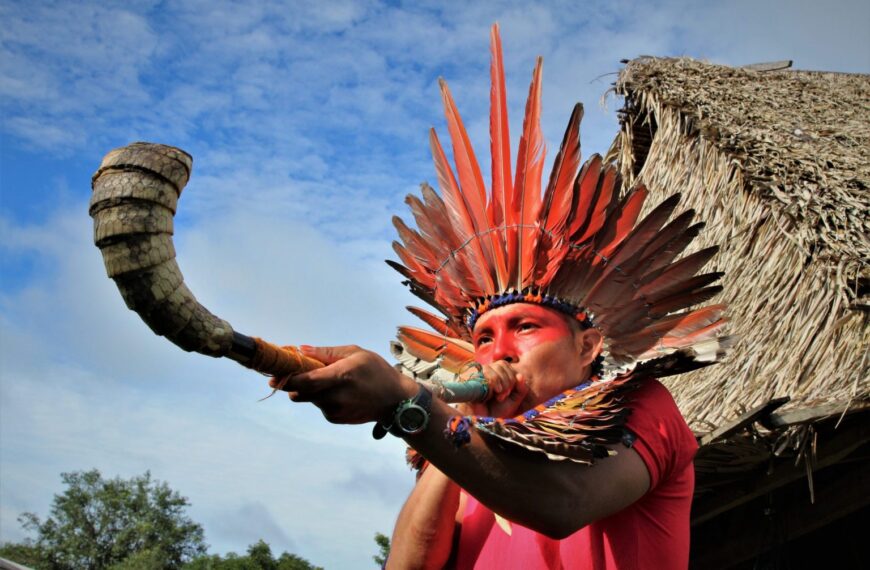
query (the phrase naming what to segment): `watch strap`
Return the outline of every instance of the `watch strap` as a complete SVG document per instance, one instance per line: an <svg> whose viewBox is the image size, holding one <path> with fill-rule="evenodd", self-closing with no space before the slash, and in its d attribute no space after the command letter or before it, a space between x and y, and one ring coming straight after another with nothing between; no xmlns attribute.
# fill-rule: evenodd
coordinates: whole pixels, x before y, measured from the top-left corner
<svg viewBox="0 0 870 570"><path fill-rule="evenodd" d="M422 431L428 423L429 417L431 410L433 396L430 390L420 384L417 394L413 397L400 402L393 413L386 421L376 422L374 426L372 435L376 439L382 439L388 433L401 437ZM403 429L400 423L400 417L404 410L413 407L422 409L425 414L425 418L422 427L418 430L413 432Z"/></svg>

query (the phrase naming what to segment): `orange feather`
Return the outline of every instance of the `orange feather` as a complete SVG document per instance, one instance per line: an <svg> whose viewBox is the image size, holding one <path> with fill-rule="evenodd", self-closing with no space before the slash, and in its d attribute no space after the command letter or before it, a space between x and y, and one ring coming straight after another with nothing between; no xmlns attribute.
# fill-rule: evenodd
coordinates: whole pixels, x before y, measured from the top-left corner
<svg viewBox="0 0 870 570"><path fill-rule="evenodd" d="M413 314L422 320L440 334L447 337L453 337L458 338L462 336L461 332L452 325L449 321L422 309L411 306L405 308Z"/></svg>
<svg viewBox="0 0 870 570"><path fill-rule="evenodd" d="M541 224L547 231L557 235L561 235L568 220L573 199L572 186L581 160L580 131L580 126L583 116L583 106L579 102L574 108L552 169L548 185L543 198L541 213Z"/></svg>
<svg viewBox="0 0 870 570"><path fill-rule="evenodd" d="M642 280L637 294L641 295L660 298L665 295L671 294L682 288L685 281L693 277L718 251L718 246L713 246L694 253L668 266L654 280Z"/></svg>
<svg viewBox="0 0 870 570"><path fill-rule="evenodd" d="M490 107L490 128L492 179L492 197L490 219L493 226L513 224L508 197L512 187L510 148L510 139L502 48L498 23L491 28L491 52L492 56L490 72L491 76Z"/></svg>
<svg viewBox="0 0 870 570"><path fill-rule="evenodd" d="M608 207L613 204L614 192L617 176L616 169L611 165L605 165L603 170L599 176L594 205L589 214L588 222L583 230L576 239L572 239L577 243L583 243L601 229L607 219Z"/></svg>
<svg viewBox="0 0 870 570"><path fill-rule="evenodd" d="M600 237L596 237L596 248L603 257L609 257L628 235L634 227L648 193L644 186L638 186L625 197L617 212L609 217L608 223L600 233Z"/></svg>
<svg viewBox="0 0 870 570"><path fill-rule="evenodd" d="M575 188L567 234L573 243L580 243L578 240L572 238L587 227L593 210L592 205L597 193L602 163L602 158L597 154L593 154L582 167L575 180Z"/></svg>
<svg viewBox="0 0 870 570"><path fill-rule="evenodd" d="M438 221L435 216L420 199L413 195L408 194L404 200L411 210L422 238L423 238L435 254L442 260L448 258L451 252L453 244L452 231L447 240L443 239L440 229L437 225Z"/></svg>
<svg viewBox="0 0 870 570"><path fill-rule="evenodd" d="M539 57L534 68L523 124L523 133L519 141L516 175L513 192L513 203L519 216L520 229L517 233L519 259L516 274L512 276L518 290L522 290L534 270L534 230L541 204L541 177L545 152L543 138L540 127L541 91L542 70L543 60Z"/></svg>
<svg viewBox="0 0 870 570"><path fill-rule="evenodd" d="M444 201L451 223L459 238L469 244L462 251L469 263L469 268L479 284L479 289L485 292L495 292L495 285L486 258L479 240L475 238L476 232L473 217L468 210L463 196L450 168L448 161L435 131L430 129L430 144Z"/></svg>
<svg viewBox="0 0 870 570"><path fill-rule="evenodd" d="M474 357L472 345L465 341L450 338L417 328L404 326L399 328L397 336L413 356L432 362L440 358L442 367L452 372L457 373L461 372Z"/></svg>
<svg viewBox="0 0 870 570"><path fill-rule="evenodd" d="M421 263L433 272L437 269L440 263L440 258L433 250L429 241L426 240L415 231L407 227L402 219L394 215L392 218L392 222L404 244L406 249Z"/></svg>
<svg viewBox="0 0 870 570"><path fill-rule="evenodd" d="M412 254L401 244L393 240L392 245L394 251L399 257L406 268L414 275L414 279L429 286L432 281L431 272Z"/></svg>
<svg viewBox="0 0 870 570"><path fill-rule="evenodd" d="M452 228L445 206L435 192L425 183L422 188L425 204L413 195L406 196L406 202L410 207L422 234L422 238L431 248L438 259L438 264L431 267L435 272L446 271L450 276L462 289L470 291L479 289L477 284L473 278L473 273L468 268L466 255L453 255L461 245Z"/></svg>
<svg viewBox="0 0 870 570"><path fill-rule="evenodd" d="M474 225L476 235L487 262L486 268L494 272L500 288L491 290L493 293L501 289L501 284L507 284L507 270L502 246L498 235L494 232L488 232L490 228L486 205L486 190L477 160L469 138L446 82L442 78L439 82L444 104L448 129L452 143L454 160L467 211Z"/></svg>

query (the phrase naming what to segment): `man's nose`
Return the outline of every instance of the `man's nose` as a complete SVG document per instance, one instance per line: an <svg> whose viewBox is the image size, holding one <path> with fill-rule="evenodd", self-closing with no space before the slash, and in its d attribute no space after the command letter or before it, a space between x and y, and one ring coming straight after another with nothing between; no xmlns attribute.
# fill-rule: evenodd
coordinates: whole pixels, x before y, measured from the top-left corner
<svg viewBox="0 0 870 570"><path fill-rule="evenodd" d="M512 340L509 335L497 335L494 341L492 356L493 361L503 360L509 363L514 363L518 361L518 356L515 344Z"/></svg>

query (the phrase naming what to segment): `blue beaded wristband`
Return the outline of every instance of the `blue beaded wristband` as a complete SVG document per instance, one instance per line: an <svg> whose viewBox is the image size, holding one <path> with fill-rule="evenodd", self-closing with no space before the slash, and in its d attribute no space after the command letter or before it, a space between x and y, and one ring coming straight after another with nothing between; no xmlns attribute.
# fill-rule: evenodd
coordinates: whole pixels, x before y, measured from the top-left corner
<svg viewBox="0 0 870 570"><path fill-rule="evenodd" d="M448 419L444 435L457 449L470 442L471 438L471 421L468 417L462 416L455 416Z"/></svg>

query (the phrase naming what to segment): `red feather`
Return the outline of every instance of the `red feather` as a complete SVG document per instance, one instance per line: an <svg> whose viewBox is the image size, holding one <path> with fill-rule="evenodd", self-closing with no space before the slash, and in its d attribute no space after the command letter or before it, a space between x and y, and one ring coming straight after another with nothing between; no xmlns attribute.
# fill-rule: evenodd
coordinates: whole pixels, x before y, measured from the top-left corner
<svg viewBox="0 0 870 570"><path fill-rule="evenodd" d="M675 259L685 248L694 236L687 240L681 238L689 229L695 214L694 210L690 209L680 214L668 223L650 243L644 247L644 256L651 264L655 261L657 265L666 265Z"/></svg>
<svg viewBox="0 0 870 570"><path fill-rule="evenodd" d="M511 275L517 289L521 290L534 269L534 229L541 203L541 177L545 150L540 126L542 58L538 57L531 81L523 125L523 134L519 141L516 175L513 192L513 203L519 216L519 223L523 226L517 233L519 260L516 273Z"/></svg>
<svg viewBox="0 0 870 570"><path fill-rule="evenodd" d="M398 340L405 346L409 353L416 357L426 361L433 362L437 360L440 355L440 349L444 342L443 337L439 336L410 327L399 327L397 335Z"/></svg>
<svg viewBox="0 0 870 570"><path fill-rule="evenodd" d="M459 237L463 242L468 241L468 246L462 250L469 263L469 268L480 285L479 289L488 293L495 292L495 284L492 278L487 260L476 234L473 217L469 212L462 194L450 168L442 147L434 130L430 129L430 142L445 205L453 227Z"/></svg>
<svg viewBox="0 0 870 570"><path fill-rule="evenodd" d="M478 241L487 261L487 269L494 270L500 291L507 283L508 279L503 247L496 232L491 232L487 213L486 190L477 160L466 130L446 82L442 78L439 82L445 109L446 120L452 143L455 164L467 211L472 219ZM493 289L493 293L498 291Z"/></svg>
<svg viewBox="0 0 870 570"><path fill-rule="evenodd" d="M587 225L579 236L571 239L576 243L582 243L589 239L601 229L607 219L608 207L613 204L614 190L617 178L617 173L615 168L611 165L606 165L598 180L594 206L590 212Z"/></svg>
<svg viewBox="0 0 870 570"><path fill-rule="evenodd" d="M713 246L694 253L667 267L653 280L642 280L638 291L638 295L658 298L675 292L681 288L686 280L692 278L718 251L718 246Z"/></svg>
<svg viewBox="0 0 870 570"><path fill-rule="evenodd" d="M710 325L719 322L726 306L720 304L706 307L691 312L678 314L662 319L635 333L621 337L618 341L612 343L613 349L629 347L635 350L639 347L644 348L660 342L666 337L672 340L686 337L700 330L706 329Z"/></svg>
<svg viewBox="0 0 870 570"><path fill-rule="evenodd" d="M488 226L486 219L486 194L484 182L472 147L460 115L450 92L448 85L443 79L439 79L445 114L448 129L452 143L455 164L460 186L468 209L477 231L484 231Z"/></svg>
<svg viewBox="0 0 870 570"><path fill-rule="evenodd" d="M657 302L651 306L649 311L653 318L655 318L672 312L682 310L705 302L723 290L721 286L713 286L696 290L688 293L682 292L676 295L672 295Z"/></svg>
<svg viewBox="0 0 870 570"><path fill-rule="evenodd" d="M394 251L399 257L406 268L414 275L414 279L428 286L433 280L430 271L412 254L401 244L393 240L392 245Z"/></svg>
<svg viewBox="0 0 870 570"><path fill-rule="evenodd" d="M462 336L461 332L452 325L449 321L422 309L415 307L409 306L405 308L413 314L422 320L440 334L446 337L451 337L458 338Z"/></svg>
<svg viewBox="0 0 870 570"><path fill-rule="evenodd" d="M541 212L541 226L547 231L556 235L561 235L568 220L573 199L572 186L581 160L580 131L580 126L583 116L583 105L578 103L574 108L561 144L559 152L556 156L547 189L544 195Z"/></svg>
<svg viewBox="0 0 870 570"><path fill-rule="evenodd" d="M406 279L410 281L414 279L412 272L408 268L401 264L392 260L388 259L384 261L393 269L402 275ZM395 241L394 244L398 244Z"/></svg>
<svg viewBox="0 0 870 570"><path fill-rule="evenodd" d="M700 291L707 291L714 288L701 289L718 280L724 273L718 272L696 276L683 282L678 292L650 297L642 296L635 299L618 310L610 311L607 315L596 319L598 325L603 329L607 329L607 336L621 336L643 328L653 320L663 317L667 314L702 302L707 299L701 299ZM677 302L677 298L693 299L695 300L680 307ZM647 322L640 321L647 318Z"/></svg>
<svg viewBox="0 0 870 570"><path fill-rule="evenodd" d="M407 195L405 201L411 210L422 238L423 238L436 255L443 261L449 257L453 246L451 235L445 240L439 229L435 216L425 204L420 199L413 195Z"/></svg>
<svg viewBox="0 0 870 570"><path fill-rule="evenodd" d="M570 238L582 231L588 226L593 210L592 204L597 195L599 177L601 172L602 160L599 154L595 154L588 159L579 172L575 181L575 188L571 216L566 233ZM573 243L579 243L578 240L572 239Z"/></svg>
<svg viewBox="0 0 870 570"><path fill-rule="evenodd" d="M409 253L410 253L421 263L433 272L439 267L441 260L437 254L432 249L428 241L426 240L415 231L407 227L403 220L397 216L392 216L392 222Z"/></svg>
<svg viewBox="0 0 870 570"><path fill-rule="evenodd" d="M490 219L493 226L514 224L510 206L509 195L512 189L510 147L510 139L502 49L498 23L491 28L491 45L492 59L491 63L490 120L490 130L492 165L492 197ZM508 265L512 260L508 259Z"/></svg>
<svg viewBox="0 0 870 570"><path fill-rule="evenodd" d="M597 287L603 287L606 279L612 272L619 270L624 274L626 269L620 266L632 259L637 260L639 256L636 256L661 229L667 219L671 215L679 200L679 194L675 194L663 202L647 215L641 223L633 229L628 237L624 240L611 259L607 262L607 267L590 293L591 297Z"/></svg>
<svg viewBox="0 0 870 570"><path fill-rule="evenodd" d="M422 184L422 192L426 202L422 203L419 199L412 195L406 196L406 201L409 205L414 215L424 241L431 247L434 254L439 258L438 265L431 268L436 271L446 271L462 289L470 291L479 289L472 272L468 270L467 255L454 255L454 251L458 249L461 244L453 231L445 206L435 192L428 185Z"/></svg>
<svg viewBox="0 0 870 570"><path fill-rule="evenodd" d="M658 251L644 258L648 260L644 282L648 282L660 275L689 245L699 233L705 224L703 223L697 223L685 229L682 233L675 236Z"/></svg>
<svg viewBox="0 0 870 570"><path fill-rule="evenodd" d="M457 373L461 372L474 357L473 348L470 343L456 339L447 338L424 330L411 327L399 327L397 337L413 356L432 362L440 358L442 367L452 372Z"/></svg>
<svg viewBox="0 0 870 570"><path fill-rule="evenodd" d="M690 347L709 340L717 336L729 320L725 318L720 318L702 327L695 328L692 332L685 334L669 334L661 338L659 342L655 344L637 356L638 359L646 359L651 358L664 351L670 351Z"/></svg>
<svg viewBox="0 0 870 570"><path fill-rule="evenodd" d="M431 224L434 237L443 242L444 246L450 249L449 254L451 254L462 245L462 241L457 235L451 223L450 215L445 204L432 187L425 183L421 185L421 193L424 199L425 209L424 215L428 224Z"/></svg>
<svg viewBox="0 0 870 570"><path fill-rule="evenodd" d="M638 186L625 197L617 212L609 216L607 225L600 233L600 238L596 236L596 248L603 257L610 257L613 252L624 240L634 227L648 193L644 186Z"/></svg>

